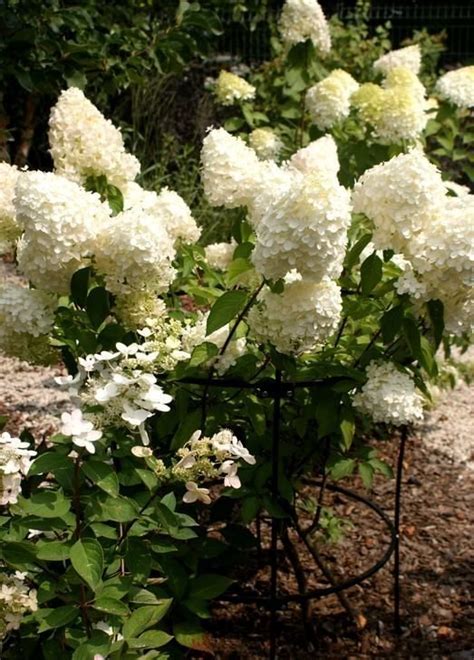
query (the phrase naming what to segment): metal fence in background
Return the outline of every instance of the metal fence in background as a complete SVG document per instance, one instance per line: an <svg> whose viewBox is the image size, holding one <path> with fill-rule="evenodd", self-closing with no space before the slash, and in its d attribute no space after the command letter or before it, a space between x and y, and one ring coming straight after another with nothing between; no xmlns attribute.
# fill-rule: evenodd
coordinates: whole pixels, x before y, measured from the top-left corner
<svg viewBox="0 0 474 660"><path fill-rule="evenodd" d="M391 37L394 47L398 47L405 38L412 36L414 31L425 27L432 35L446 30L448 36L447 43L447 50L442 57L442 64L466 64L474 62L474 0L467 0L455 2L409 2L405 1L379 2L374 0L370 12L369 23L372 29L390 20L391 26ZM225 28L218 50L240 58L245 62L259 62L270 58L270 39L271 33L270 24L275 22L281 5L280 0L275 0L268 12L267 19L260 22L252 29L252 17L246 15L239 24L232 22L231 13L221 15ZM328 14L329 5L333 9L342 20L349 20L354 8L354 2L327 2L325 8Z"/></svg>

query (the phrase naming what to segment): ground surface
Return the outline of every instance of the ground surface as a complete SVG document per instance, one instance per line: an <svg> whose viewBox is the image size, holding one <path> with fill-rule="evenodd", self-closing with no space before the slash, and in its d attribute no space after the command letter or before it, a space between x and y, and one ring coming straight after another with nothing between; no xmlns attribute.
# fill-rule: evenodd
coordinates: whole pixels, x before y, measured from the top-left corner
<svg viewBox="0 0 474 660"><path fill-rule="evenodd" d="M404 466L402 532L402 598L403 634L398 640L392 633L392 563L387 564L381 572L347 593L352 608L365 627L359 631L335 595L315 602L309 615L311 627L317 629L317 643L306 640L299 607L291 605L279 616L279 658L309 658L359 659L370 658L450 658L457 660L474 660L474 615L472 607L473 567L473 549L474 387L461 384L454 390L445 392L418 432L409 442ZM57 415L68 407L68 397L54 384L54 376L62 373L59 368L34 368L14 359L0 357L0 414L10 417L6 429L15 432L26 426L32 430L38 440L55 428ZM382 553L388 539L386 532L373 514L343 498L334 497L327 501L342 515L350 514L355 524L340 544L326 547L321 554L337 581L368 568ZM256 606L216 605L209 629L209 644L216 658L268 658L268 614ZM235 578L264 595L268 568L255 566L235 567ZM377 479L371 495L389 514L393 513L393 480ZM324 584L309 557L290 531L290 538L296 545L309 588ZM281 557L280 587L283 594L293 592L296 583L291 566ZM380 448L392 463L396 460L397 443L395 439ZM0 277L10 276L8 267L0 262ZM349 484L364 493L359 482ZM263 540L268 541L268 531L263 528Z"/></svg>

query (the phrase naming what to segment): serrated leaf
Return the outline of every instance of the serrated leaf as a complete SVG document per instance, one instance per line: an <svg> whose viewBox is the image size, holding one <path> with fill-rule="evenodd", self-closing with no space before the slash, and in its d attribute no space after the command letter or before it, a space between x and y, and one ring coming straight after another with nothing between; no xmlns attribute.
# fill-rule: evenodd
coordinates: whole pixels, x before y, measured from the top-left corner
<svg viewBox="0 0 474 660"><path fill-rule="evenodd" d="M102 547L98 541L92 538L79 540L72 546L70 553L70 559L73 567L82 579L87 583L90 588L94 591L100 583L104 567L104 557Z"/></svg>
<svg viewBox="0 0 474 660"><path fill-rule="evenodd" d="M146 631L136 639L128 639L128 644L130 648L138 649L145 648L159 648L165 645L174 638L173 636L163 631Z"/></svg>
<svg viewBox="0 0 474 660"><path fill-rule="evenodd" d="M70 553L70 544L63 541L39 541L36 545L36 555L39 560L56 561L68 560Z"/></svg>
<svg viewBox="0 0 474 660"><path fill-rule="evenodd" d="M101 596L95 600L94 604L94 608L100 611L120 616L128 616L130 613L128 607L123 603L119 600L109 597L105 596Z"/></svg>
<svg viewBox="0 0 474 660"><path fill-rule="evenodd" d="M373 482L374 470L369 463L359 463L358 467L358 471L361 477L363 483L366 488L370 488Z"/></svg>
<svg viewBox="0 0 474 660"><path fill-rule="evenodd" d="M86 477L104 491L113 497L117 497L119 493L119 481L114 469L112 466L98 461L87 460L83 463L82 470Z"/></svg>
<svg viewBox="0 0 474 660"><path fill-rule="evenodd" d="M331 468L331 475L333 479L337 480L342 478L348 476L352 475L355 465L355 459L343 458L345 459L339 459Z"/></svg>
<svg viewBox="0 0 474 660"><path fill-rule="evenodd" d="M235 581L227 577L216 574L203 574L192 580L190 584L189 597L198 599L207 600L212 599L222 594Z"/></svg>
<svg viewBox="0 0 474 660"><path fill-rule="evenodd" d="M62 627L70 623L79 616L79 610L77 605L68 605L46 610L38 610L34 615L36 619L40 621L40 623L37 632L41 633L51 629Z"/></svg>
<svg viewBox="0 0 474 660"><path fill-rule="evenodd" d="M136 637L145 630L155 625L166 615L172 603L172 599L167 599L156 605L149 605L143 606L133 611L129 618L124 624L122 633L125 639L128 640Z"/></svg>
<svg viewBox="0 0 474 660"><path fill-rule="evenodd" d="M43 474L50 472L54 474L57 469L68 469L71 465L71 459L66 456L67 455L57 453L52 451L47 451L36 458L31 465L28 472L28 476Z"/></svg>
<svg viewBox="0 0 474 660"><path fill-rule="evenodd" d="M176 641L183 646L195 650L200 650L209 651L209 646L206 634L202 628L197 624L190 622L182 622L174 625L173 627L173 631Z"/></svg>
<svg viewBox="0 0 474 660"><path fill-rule="evenodd" d="M243 308L247 299L247 292L239 290L225 292L214 304L210 311L207 323L207 327L206 331L207 335L211 334L233 320Z"/></svg>
<svg viewBox="0 0 474 660"><path fill-rule="evenodd" d="M204 342L196 347L193 351L191 359L190 358L189 366L196 367L210 360L218 354L218 348L215 344L208 342Z"/></svg>

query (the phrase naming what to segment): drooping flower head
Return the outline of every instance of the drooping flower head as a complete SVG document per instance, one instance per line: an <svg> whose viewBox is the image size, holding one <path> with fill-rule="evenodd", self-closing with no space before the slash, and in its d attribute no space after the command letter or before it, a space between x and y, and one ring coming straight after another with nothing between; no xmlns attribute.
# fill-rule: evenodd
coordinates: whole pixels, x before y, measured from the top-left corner
<svg viewBox="0 0 474 660"><path fill-rule="evenodd" d="M381 363L371 362L366 371L368 380L362 388L353 398L353 405L363 412L370 415L375 423L386 423L398 426L412 423L423 418L423 399L417 390L414 382L408 374L400 371L391 363Z"/></svg>
<svg viewBox="0 0 474 660"><path fill-rule="evenodd" d="M121 188L129 181L133 181L141 169L139 163L134 156L126 152L120 130L114 126L110 120L106 119L78 88L72 87L62 92L56 104L52 109L49 121L49 140L56 173L78 183L82 183L91 175L97 176L105 175L109 183Z"/></svg>
<svg viewBox="0 0 474 660"><path fill-rule="evenodd" d="M215 93L218 100L223 106L229 106L234 104L239 101L245 101L252 100L255 96L256 88L241 77L233 73L221 69L215 88Z"/></svg>
<svg viewBox="0 0 474 660"><path fill-rule="evenodd" d="M292 46L310 39L317 50L324 54L329 52L331 48L331 40L329 27L322 9L317 0L286 0L281 13L279 24L280 33L285 44Z"/></svg>
<svg viewBox="0 0 474 660"><path fill-rule="evenodd" d="M460 108L470 108L474 107L474 65L463 67L456 70L450 71L439 78L436 85L436 89L441 98L445 99Z"/></svg>
<svg viewBox="0 0 474 660"><path fill-rule="evenodd" d="M413 45L388 52L376 60L373 65L375 70L385 75L393 69L397 67L405 67L417 75L419 73L421 66L421 51L419 45Z"/></svg>
<svg viewBox="0 0 474 660"><path fill-rule="evenodd" d="M336 69L330 73L327 77L310 88L306 95L306 106L311 116L312 121L322 130L329 128L346 118L349 114L350 110L350 97L357 90L359 86L352 76L341 69Z"/></svg>

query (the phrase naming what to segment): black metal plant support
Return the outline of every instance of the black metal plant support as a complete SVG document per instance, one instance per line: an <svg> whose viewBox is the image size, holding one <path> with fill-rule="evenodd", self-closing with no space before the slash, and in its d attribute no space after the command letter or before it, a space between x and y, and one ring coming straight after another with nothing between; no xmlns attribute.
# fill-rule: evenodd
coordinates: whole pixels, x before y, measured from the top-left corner
<svg viewBox="0 0 474 660"><path fill-rule="evenodd" d="M237 592L222 596L218 599L225 602L254 603L268 608L270 613L269 658L273 660L277 657L278 613L282 606L292 602L301 604L305 626L307 630L307 614L309 601L333 594L337 595L348 612L356 619L356 615L343 592L352 587L360 584L381 570L393 556L394 629L397 635L401 633L400 607L401 603L400 572L400 523L403 464L408 431L406 427L402 427L397 463L393 521L377 503L351 490L327 481L327 475L323 474L322 479L305 478L305 483L320 488L317 512L315 518L319 522L322 498L325 490L337 493L365 506L378 516L388 532L390 540L381 558L363 572L341 582L337 582L313 545L309 543L309 535L318 526L313 522L306 530L301 526L295 508L279 496L279 485L282 401L286 397L292 397L296 388L321 386L322 380L283 382L281 371L276 370L275 378L252 382L230 378L199 378L185 378L179 382L203 386L202 407L204 424L206 416L207 399L210 388L215 387L243 390L252 389L258 397L273 398L272 435L272 462L271 491L273 500L286 510L291 526L312 556L330 586L308 589L299 564L296 551L288 536L288 527L279 519L270 516L271 533L270 550L270 581L267 595L256 595L252 593ZM280 538L295 571L298 588L296 593L280 594L278 590L278 542ZM257 533L260 538L261 518L257 522Z"/></svg>

